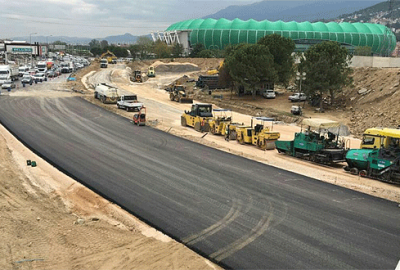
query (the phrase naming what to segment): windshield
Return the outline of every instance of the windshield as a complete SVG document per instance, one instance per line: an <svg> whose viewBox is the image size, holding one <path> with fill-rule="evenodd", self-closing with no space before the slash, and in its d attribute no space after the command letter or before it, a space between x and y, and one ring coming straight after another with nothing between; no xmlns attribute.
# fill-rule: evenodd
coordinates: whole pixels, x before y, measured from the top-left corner
<svg viewBox="0 0 400 270"><path fill-rule="evenodd" d="M126 96L125 95L124 100L137 100L137 97L135 96Z"/></svg>
<svg viewBox="0 0 400 270"><path fill-rule="evenodd" d="M9 71L7 70L0 70L0 75L8 75L9 73Z"/></svg>

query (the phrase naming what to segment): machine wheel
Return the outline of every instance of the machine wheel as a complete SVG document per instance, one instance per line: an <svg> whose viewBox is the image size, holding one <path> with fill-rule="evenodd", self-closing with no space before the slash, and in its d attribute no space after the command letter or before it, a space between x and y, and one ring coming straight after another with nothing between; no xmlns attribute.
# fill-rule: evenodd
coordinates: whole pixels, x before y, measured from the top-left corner
<svg viewBox="0 0 400 270"><path fill-rule="evenodd" d="M170 100L173 101L174 101L174 97L173 93L170 93Z"/></svg>
<svg viewBox="0 0 400 270"><path fill-rule="evenodd" d="M260 140L257 142L257 147L262 150L266 150L267 146L265 139L264 141Z"/></svg>
<svg viewBox="0 0 400 270"><path fill-rule="evenodd" d="M125 108L127 112L130 112L130 109L131 108L127 107Z"/></svg>
<svg viewBox="0 0 400 270"><path fill-rule="evenodd" d="M211 127L210 126L210 131L213 135L217 135L216 134L215 126Z"/></svg>
<svg viewBox="0 0 400 270"><path fill-rule="evenodd" d="M101 99L102 103L104 104L106 100L104 96L102 96Z"/></svg>
<svg viewBox="0 0 400 270"><path fill-rule="evenodd" d="M201 132L201 123L200 122L196 122L194 125L194 129L199 132Z"/></svg>
<svg viewBox="0 0 400 270"><path fill-rule="evenodd" d="M239 133L237 137L238 138L236 138L238 143L244 145L245 143L244 144L244 139L242 135L242 134Z"/></svg>
<svg viewBox="0 0 400 270"><path fill-rule="evenodd" d="M185 117L181 116L181 126L187 127L185 126L187 126L186 119Z"/></svg>
<svg viewBox="0 0 400 270"><path fill-rule="evenodd" d="M359 174L359 170L356 168L351 168L350 171L350 173L354 175L358 175Z"/></svg>
<svg viewBox="0 0 400 270"><path fill-rule="evenodd" d="M179 102L180 99L178 95L177 94L174 98L174 101Z"/></svg>

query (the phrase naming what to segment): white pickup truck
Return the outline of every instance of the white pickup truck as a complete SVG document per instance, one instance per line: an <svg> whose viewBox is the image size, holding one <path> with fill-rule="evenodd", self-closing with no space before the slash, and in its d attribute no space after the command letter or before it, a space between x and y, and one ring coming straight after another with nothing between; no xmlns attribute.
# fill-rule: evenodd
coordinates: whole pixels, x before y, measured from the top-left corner
<svg viewBox="0 0 400 270"><path fill-rule="evenodd" d="M113 86L108 85L104 83L99 83L101 84L96 85L94 94L94 98L98 99L104 103L117 103L117 102L119 98L119 92L117 88Z"/></svg>
<svg viewBox="0 0 400 270"><path fill-rule="evenodd" d="M120 109L124 109L129 112L130 111L139 111L142 106L143 108L143 103L138 102L137 97L137 95L133 94L131 95L121 95L118 101L117 102L117 107Z"/></svg>

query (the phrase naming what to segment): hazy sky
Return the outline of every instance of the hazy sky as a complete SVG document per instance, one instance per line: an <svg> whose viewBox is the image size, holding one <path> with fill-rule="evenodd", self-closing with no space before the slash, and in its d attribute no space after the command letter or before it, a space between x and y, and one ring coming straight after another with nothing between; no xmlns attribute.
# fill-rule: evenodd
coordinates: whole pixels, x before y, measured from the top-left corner
<svg viewBox="0 0 400 270"><path fill-rule="evenodd" d="M28 36L32 33L43 36L68 36L100 38L105 36L129 33L135 35L148 34L153 31L164 30L173 23L186 19L197 18L214 13L230 5L252 3L258 1L250 0L184 0L112 0L0 0L1 5L0 20L0 38L8 38L22 36Z"/></svg>
<svg viewBox="0 0 400 270"><path fill-rule="evenodd" d="M148 34L153 31L164 30L173 23L183 20L202 17L216 12L230 5L250 4L261 0L172 0L51 0L0 0L1 11L0 16L0 38L7 38L27 36L33 33L38 36L63 36L97 38L128 33L135 35ZM313 0L317 1L329 1L327 0Z"/></svg>

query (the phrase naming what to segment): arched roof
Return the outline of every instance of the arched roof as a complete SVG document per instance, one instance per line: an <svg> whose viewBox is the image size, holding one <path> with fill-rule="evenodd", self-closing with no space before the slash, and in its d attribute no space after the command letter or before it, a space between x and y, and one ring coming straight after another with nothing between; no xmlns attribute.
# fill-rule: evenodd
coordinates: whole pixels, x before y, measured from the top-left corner
<svg viewBox="0 0 400 270"><path fill-rule="evenodd" d="M345 22L341 23L331 22L327 23L317 22L313 23L307 22L303 22L299 23L294 21L288 22L279 21L271 22L267 20L263 21L256 21L252 19L245 21L239 19L229 20L223 18L218 20L217 19L195 19L178 22L168 27L166 31L191 31L190 38L191 44L201 43L207 48L223 48L229 44L246 43L254 43L263 36L275 33L296 40L330 40L353 46L371 46L373 53L381 53L394 50L396 43L395 35L384 25L367 23L349 23Z"/></svg>

